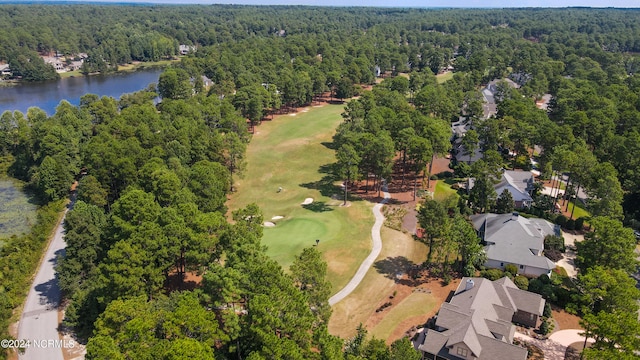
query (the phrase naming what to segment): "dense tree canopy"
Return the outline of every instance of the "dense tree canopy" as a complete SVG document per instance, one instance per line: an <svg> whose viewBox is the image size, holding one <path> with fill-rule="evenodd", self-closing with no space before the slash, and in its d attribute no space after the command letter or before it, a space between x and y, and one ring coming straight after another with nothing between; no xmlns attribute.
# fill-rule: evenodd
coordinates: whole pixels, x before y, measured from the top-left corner
<svg viewBox="0 0 640 360"><path fill-rule="evenodd" d="M328 315L326 269L315 249L306 249L287 273L263 253L260 211L254 205L234 213L233 225L224 218L226 196L232 189L232 176L242 174L247 140L247 119L252 126L284 107L298 107L329 91L332 98L347 99L375 81L376 73L387 79L347 104L333 144L338 151L336 171L348 190L350 180L365 179L366 189L380 190L397 160L402 172L402 187L412 175L414 192L436 155L445 155L450 147L450 121L463 117L473 127L462 140L469 157L480 146L485 158L462 171L477 178L468 199L474 211L511 211L509 195L493 193L493 180L507 162L528 164L529 153L537 153L544 176L567 177L567 192L585 191L593 229L578 246L577 260L587 329L599 342L584 354L593 358L624 356L637 348L637 322L625 315L636 311L613 294L620 290L634 299L624 276L635 269L633 233L622 226L640 218L640 100L640 59L640 13L628 9L397 9L305 7L205 6L20 5L0 4L0 60L25 81L55 79L58 75L39 56L88 54L82 72L106 72L133 61L152 61L176 57L181 43L195 50L161 74L157 86L118 100L86 94L77 108L63 101L51 117L37 108L0 115L0 156L10 175L26 181L44 203L65 198L73 180L79 178L78 201L66 220L68 252L58 265L60 284L70 302L65 322L89 340L87 358L161 358L165 357L275 359L410 359L416 357L405 339L388 348L381 340L366 340L364 329L346 343L326 333ZM430 248L428 258L447 264L450 256L460 257L463 272L470 275L485 260L477 237L453 202L426 201L418 212ZM503 81L496 82L497 116L485 120L480 89L491 80L509 77L519 86L516 90ZM30 255L35 247L25 245L26 237L2 248L2 279L8 279L23 262L7 249L21 248ZM0 299L3 324L18 303L19 287L3 286ZM204 275L199 291L170 292L172 286L182 289L185 272ZM434 77L446 69L454 75L441 84ZM546 111L535 104L545 94L550 100ZM212 81L205 89L203 75Z"/></svg>

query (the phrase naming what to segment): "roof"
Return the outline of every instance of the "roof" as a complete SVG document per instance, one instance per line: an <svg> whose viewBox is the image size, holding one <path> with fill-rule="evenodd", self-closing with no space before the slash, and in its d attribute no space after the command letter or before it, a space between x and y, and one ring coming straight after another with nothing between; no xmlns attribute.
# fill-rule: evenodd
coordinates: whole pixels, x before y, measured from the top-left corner
<svg viewBox="0 0 640 360"><path fill-rule="evenodd" d="M456 138L453 144L456 153L455 156L457 162L463 162L468 163L469 161L473 163L483 158L483 153L481 149L482 145L483 144L479 143L474 150L473 154L471 155L471 159L469 159L469 155L466 150L462 145L461 138Z"/></svg>
<svg viewBox="0 0 640 360"><path fill-rule="evenodd" d="M536 218L525 218L517 214L498 214L489 213L470 216L475 228L479 231L486 245L485 250L488 259L503 262L534 267L542 269L551 270L555 268L555 263L540 254L544 248L544 237L548 235L560 235L559 227L545 220Z"/></svg>
<svg viewBox="0 0 640 360"><path fill-rule="evenodd" d="M532 188L533 184L533 177L531 172L507 170L503 172L500 182L494 186L497 195L500 195L505 190L510 192L514 201L531 201L533 200L529 192Z"/></svg>
<svg viewBox="0 0 640 360"><path fill-rule="evenodd" d="M473 354L479 360L487 359L500 360L526 359L527 353L526 349L512 344L515 327L511 322L514 312L532 310L534 314L541 315L544 305L544 301L540 295L519 290L511 280L506 278L494 281L482 278L463 278L450 301L443 304L437 316L436 325L439 330L428 329L424 341L419 347L420 350L443 357L448 358L448 349L462 342Z"/></svg>

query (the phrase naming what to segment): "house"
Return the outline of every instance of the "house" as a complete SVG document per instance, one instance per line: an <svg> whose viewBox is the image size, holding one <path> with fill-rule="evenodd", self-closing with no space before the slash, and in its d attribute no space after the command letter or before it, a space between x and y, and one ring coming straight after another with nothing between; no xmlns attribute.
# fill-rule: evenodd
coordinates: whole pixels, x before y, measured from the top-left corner
<svg viewBox="0 0 640 360"><path fill-rule="evenodd" d="M12 74L12 72L10 68L9 64L0 64L0 75L7 75L11 76Z"/></svg>
<svg viewBox="0 0 640 360"><path fill-rule="evenodd" d="M483 153L481 148L483 143L479 142L471 155L468 153L462 144L462 138L457 138L453 143L452 148L453 146L453 151L455 155L456 162L459 163L464 162L468 164L472 164L483 158Z"/></svg>
<svg viewBox="0 0 640 360"><path fill-rule="evenodd" d="M182 55L186 55L190 53L190 52L194 52L196 51L196 47L195 46L191 46L182 44L180 45L179 46L179 53Z"/></svg>
<svg viewBox="0 0 640 360"><path fill-rule="evenodd" d="M496 95L498 95L498 84L503 81L511 88L517 89L520 88L520 85L510 79L495 79L488 83L488 84L482 91L482 95L484 100L483 105L483 118L488 120L488 118L496 115L497 113Z"/></svg>
<svg viewBox="0 0 640 360"><path fill-rule="evenodd" d="M555 268L555 263L543 256L544 244L544 238L548 235L561 235L559 226L553 224L543 219L533 218L525 218L515 212L511 214L479 214L471 216L474 227L485 246L484 249L487 256L486 267L504 270L506 265L510 264L517 265L518 273L533 276L538 276L544 274L550 275L551 271Z"/></svg>
<svg viewBox="0 0 640 360"><path fill-rule="evenodd" d="M517 171L507 170L502 173L501 181L493 187L499 197L505 189L510 192L513 198L515 208L529 208L531 205L533 200L531 194L533 193L535 184L532 173L527 171Z"/></svg>
<svg viewBox="0 0 640 360"><path fill-rule="evenodd" d="M44 62L53 66L57 73L58 72L63 72L65 69L64 58L46 56L44 57L43 58Z"/></svg>
<svg viewBox="0 0 640 360"><path fill-rule="evenodd" d="M443 303L437 315L434 328L426 330L424 340L417 348L423 352L423 359L437 359L516 360L526 360L527 349L513 344L515 329L513 322L527 326L536 327L544 309L545 301L540 295L521 290L507 277L494 281L482 278L470 278L464 277L448 303Z"/></svg>

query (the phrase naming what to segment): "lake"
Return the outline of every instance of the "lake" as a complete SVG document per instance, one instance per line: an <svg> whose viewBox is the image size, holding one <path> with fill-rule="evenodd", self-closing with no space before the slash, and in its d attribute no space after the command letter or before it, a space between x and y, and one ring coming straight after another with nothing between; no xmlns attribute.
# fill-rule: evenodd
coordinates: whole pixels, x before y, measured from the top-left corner
<svg viewBox="0 0 640 360"><path fill-rule="evenodd" d="M151 83L156 83L163 69L158 67L137 70L133 72L125 72L106 75L96 75L62 79L54 81L31 83L21 83L15 86L0 87L0 114L7 110L12 111L17 110L26 114L27 109L34 106L42 109L49 115L53 115L57 106L64 99L74 105L79 105L80 97L89 93L100 96L109 96L118 99L122 94L135 92L144 89Z"/></svg>
<svg viewBox="0 0 640 360"><path fill-rule="evenodd" d="M23 191L19 183L13 180L4 178L0 180L0 245L1 247L3 237L5 239L13 235L19 235L23 233L28 233L36 221L36 205L30 202L30 198Z"/></svg>

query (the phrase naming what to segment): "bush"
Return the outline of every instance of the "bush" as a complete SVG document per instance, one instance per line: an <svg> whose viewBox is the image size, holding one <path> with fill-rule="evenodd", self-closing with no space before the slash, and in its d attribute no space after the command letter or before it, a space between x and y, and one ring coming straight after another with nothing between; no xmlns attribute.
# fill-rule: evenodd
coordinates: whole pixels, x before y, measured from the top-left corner
<svg viewBox="0 0 640 360"><path fill-rule="evenodd" d="M453 172L449 171L444 171L437 174L437 175L439 179L444 179L453 178Z"/></svg>
<svg viewBox="0 0 640 360"><path fill-rule="evenodd" d="M579 231L583 230L585 219L584 217L581 217L575 220L575 229Z"/></svg>
<svg viewBox="0 0 640 360"><path fill-rule="evenodd" d="M515 158L514 162L514 166L515 168L519 168L524 170L527 171L531 170L531 164L528 156L524 155L520 155Z"/></svg>
<svg viewBox="0 0 640 360"><path fill-rule="evenodd" d="M438 175L434 174L433 174L429 176L429 179L432 180L438 180Z"/></svg>
<svg viewBox="0 0 640 360"><path fill-rule="evenodd" d="M512 264L507 264L505 267L505 271L509 273L513 276L516 276L518 272L518 268L516 265Z"/></svg>
<svg viewBox="0 0 640 360"><path fill-rule="evenodd" d="M483 270L480 275L483 277L488 279L492 281L497 280L505 276L504 272L498 269L486 269L488 270Z"/></svg>
<svg viewBox="0 0 640 360"><path fill-rule="evenodd" d="M565 215L559 214L555 219L555 223L560 226L563 227L566 225L567 221L567 219Z"/></svg>
<svg viewBox="0 0 640 360"><path fill-rule="evenodd" d="M567 220L565 227L568 230L574 230L575 228L575 220L571 219Z"/></svg>
<svg viewBox="0 0 640 360"><path fill-rule="evenodd" d="M545 303L544 309L543 312L543 316L549 318L552 316L552 311L551 307L549 303Z"/></svg>
<svg viewBox="0 0 640 360"><path fill-rule="evenodd" d="M565 249L564 239L562 236L548 235L544 238L544 249L547 250L557 250L564 253Z"/></svg>
<svg viewBox="0 0 640 360"><path fill-rule="evenodd" d="M529 285L529 281L526 277L522 276L516 276L514 280L515 285L520 289L524 290L528 290Z"/></svg>
<svg viewBox="0 0 640 360"><path fill-rule="evenodd" d="M540 330L541 334L546 335L548 334L550 330L550 326L546 318L542 317L542 322L540 326Z"/></svg>

